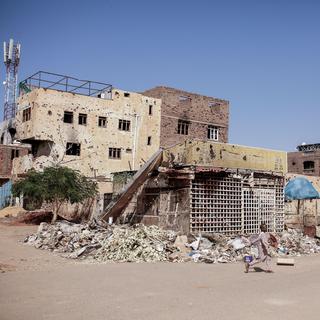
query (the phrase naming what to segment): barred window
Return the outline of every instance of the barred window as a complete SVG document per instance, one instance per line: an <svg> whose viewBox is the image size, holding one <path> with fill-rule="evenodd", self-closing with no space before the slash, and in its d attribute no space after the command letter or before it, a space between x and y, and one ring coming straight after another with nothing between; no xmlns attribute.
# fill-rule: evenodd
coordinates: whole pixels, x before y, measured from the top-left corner
<svg viewBox="0 0 320 320"><path fill-rule="evenodd" d="M129 120L125 120L121 119L120 118L119 123L118 129L124 131L130 131L130 122Z"/></svg>
<svg viewBox="0 0 320 320"><path fill-rule="evenodd" d="M182 120L178 120L178 134L187 135L188 135L189 127L190 123L188 121Z"/></svg>
<svg viewBox="0 0 320 320"><path fill-rule="evenodd" d="M120 159L121 157L121 148L109 148L109 158L112 159Z"/></svg>
<svg viewBox="0 0 320 320"><path fill-rule="evenodd" d="M23 111L23 122L29 121L31 118L31 107L28 108L24 110Z"/></svg>

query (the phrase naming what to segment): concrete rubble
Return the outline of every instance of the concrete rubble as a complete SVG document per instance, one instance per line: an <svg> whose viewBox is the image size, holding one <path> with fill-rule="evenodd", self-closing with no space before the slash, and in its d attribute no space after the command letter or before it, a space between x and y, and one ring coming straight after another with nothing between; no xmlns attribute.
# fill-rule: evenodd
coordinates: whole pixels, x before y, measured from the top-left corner
<svg viewBox="0 0 320 320"><path fill-rule="evenodd" d="M147 227L143 225L136 225L131 227L114 225L110 226L104 223L78 224L74 224L63 221L52 225L45 223L41 223L36 234L31 235L26 238L25 242L34 246L37 248L49 250L61 254L65 257L82 259L87 258L93 259L97 261L139 262L168 261L168 255L174 251L173 243L176 236L175 232L163 230L158 227L154 226Z"/></svg>
<svg viewBox="0 0 320 320"><path fill-rule="evenodd" d="M139 224L133 226L121 225L109 225L103 222L98 222L87 224L78 224L62 221L55 224L41 223L36 234L28 236L24 242L37 248L55 252L67 258L92 260L98 262L154 262L158 261L185 262L189 261L211 263L227 263L241 261L245 255L257 255L256 247L248 245L249 241L240 236L228 236L220 234L205 234L194 236L177 235L174 231L162 229L156 226L147 226ZM309 237L294 229L289 229L278 235L278 248L271 247L272 257L296 256L316 253L320 253L320 240Z"/></svg>

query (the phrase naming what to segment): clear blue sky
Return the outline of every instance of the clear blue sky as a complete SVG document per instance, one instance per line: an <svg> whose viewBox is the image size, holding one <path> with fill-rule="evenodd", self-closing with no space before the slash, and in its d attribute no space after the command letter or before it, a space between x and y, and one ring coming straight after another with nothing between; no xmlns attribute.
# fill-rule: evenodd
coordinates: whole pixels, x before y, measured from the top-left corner
<svg viewBox="0 0 320 320"><path fill-rule="evenodd" d="M74 76L79 78L106 82L124 90L141 91L157 85L166 85L229 100L231 105L230 142L240 144L286 150L290 151L302 142L312 143L320 142L319 126L320 110L320 1L314 0L232 0L194 1L182 0L136 1L122 0L60 1L11 0L1 1L0 22L0 42L12 37L22 44L22 58L19 74L19 81L39 70L49 71ZM0 64L1 84L5 76L4 66ZM0 98L3 105L3 85L1 85Z"/></svg>

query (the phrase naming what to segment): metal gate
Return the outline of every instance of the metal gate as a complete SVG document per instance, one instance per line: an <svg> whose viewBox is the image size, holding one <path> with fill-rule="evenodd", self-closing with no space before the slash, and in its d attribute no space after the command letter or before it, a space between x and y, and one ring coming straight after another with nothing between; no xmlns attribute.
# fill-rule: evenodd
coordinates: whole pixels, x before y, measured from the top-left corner
<svg viewBox="0 0 320 320"><path fill-rule="evenodd" d="M275 206L276 194L275 189L260 189L243 188L243 225L242 229L245 233L249 234L258 233L261 222L266 223L269 231L275 231L275 223L276 225L275 216Z"/></svg>
<svg viewBox="0 0 320 320"><path fill-rule="evenodd" d="M268 226L268 230L274 232L280 232L283 228L283 192L282 183L270 185L266 187L257 187L250 188L244 185L242 180L229 177L217 177L211 178L196 179L192 181L190 193L190 231L195 233L200 232L222 233L226 234L245 233L249 234L258 233L261 222L265 222Z"/></svg>

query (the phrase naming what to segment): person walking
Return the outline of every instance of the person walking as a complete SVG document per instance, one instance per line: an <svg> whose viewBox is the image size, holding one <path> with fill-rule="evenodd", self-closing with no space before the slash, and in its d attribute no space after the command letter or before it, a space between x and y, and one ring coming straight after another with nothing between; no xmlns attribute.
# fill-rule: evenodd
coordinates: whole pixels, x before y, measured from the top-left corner
<svg viewBox="0 0 320 320"><path fill-rule="evenodd" d="M271 266L270 267L271 261L271 256L269 250L268 252L269 246L270 235L267 231L267 225L263 222L260 226L260 232L257 238L251 241L250 242L251 245L255 245L258 249L258 257L254 260L251 262L245 262L245 273L248 273L250 268L257 264L261 263L265 263L266 264L266 268L265 272L272 273Z"/></svg>

